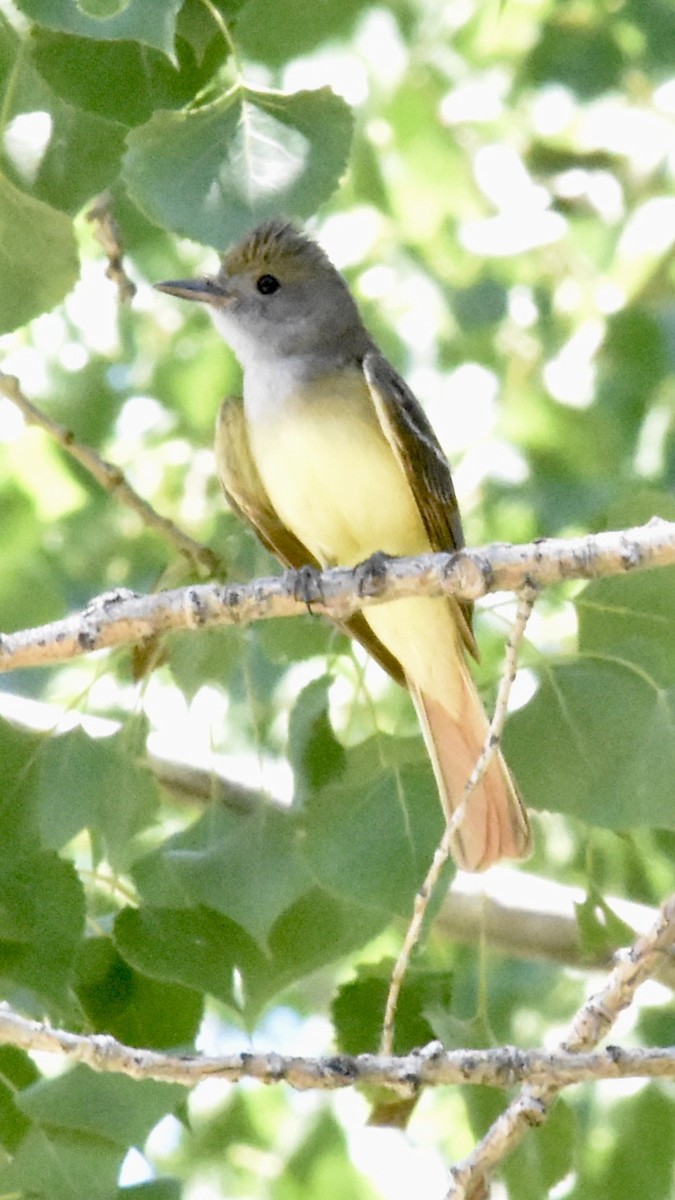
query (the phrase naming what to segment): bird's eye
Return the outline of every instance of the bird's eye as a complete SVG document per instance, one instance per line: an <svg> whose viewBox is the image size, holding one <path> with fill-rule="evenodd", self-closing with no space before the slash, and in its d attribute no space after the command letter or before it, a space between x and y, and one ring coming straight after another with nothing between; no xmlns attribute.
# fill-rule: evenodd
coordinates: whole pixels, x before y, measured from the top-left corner
<svg viewBox="0 0 675 1200"><path fill-rule="evenodd" d="M279 280L274 276L270 274L264 274L257 279L256 284L257 290L263 295L270 295L277 291L281 286Z"/></svg>

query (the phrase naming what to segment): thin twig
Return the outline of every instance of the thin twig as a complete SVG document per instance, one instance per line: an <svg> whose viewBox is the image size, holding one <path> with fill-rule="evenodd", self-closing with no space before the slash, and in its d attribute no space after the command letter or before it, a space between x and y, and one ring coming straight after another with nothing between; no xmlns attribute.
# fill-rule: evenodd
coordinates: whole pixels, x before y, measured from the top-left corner
<svg viewBox="0 0 675 1200"><path fill-rule="evenodd" d="M659 957L673 947L675 940L675 893L662 906L657 919L651 929L637 940L631 948L617 955L617 962L601 991L587 1001L576 1014L558 1052L572 1060L574 1056L587 1052L607 1034L621 1012L630 1005L641 982L656 973ZM521 1141L530 1127L544 1122L561 1085L554 1079L547 1082L528 1083L497 1119L467 1158L451 1170L451 1184L445 1200L470 1200L475 1196L483 1194L489 1174ZM616 1051L611 1047L605 1052L611 1055Z"/></svg>
<svg viewBox="0 0 675 1200"><path fill-rule="evenodd" d="M404 1095L414 1095L423 1087L467 1084L508 1088L525 1081L560 1088L590 1080L643 1077L675 1077L675 1047L625 1050L614 1045L599 1053L526 1051L510 1046L481 1050L443 1051L437 1042L401 1057L376 1055L305 1057L246 1051L226 1056L172 1055L125 1045L108 1035L80 1035L23 1017L4 1004L0 1006L0 1044L11 1045L27 1050L58 1054L102 1072L123 1074L136 1079L156 1079L191 1087L205 1079L217 1078L234 1083L249 1078L268 1085L284 1082L299 1090L336 1090L361 1084L392 1087Z"/></svg>
<svg viewBox="0 0 675 1200"><path fill-rule="evenodd" d="M107 277L117 286L119 299L122 304L130 303L136 293L136 286L126 273L123 261L123 249L119 227L111 211L111 195L106 192L99 196L86 213L86 219L91 222L97 239L103 248L108 259Z"/></svg>
<svg viewBox="0 0 675 1200"><path fill-rule="evenodd" d="M521 545L496 544L472 550L387 560L373 576L364 595L363 569L333 568L316 576L312 610L341 621L370 604L412 595L450 595L473 600L496 590L520 591L527 586L542 587L563 580L600 578L636 570L675 564L675 523L654 519L645 526L566 540L552 539ZM93 602L81 613L39 628L0 636L0 671L61 662L95 650L131 643L172 630L212 627L307 613L306 599L298 599L298 573L290 570L282 576L254 580L248 584L204 584L142 596L104 596Z"/></svg>
<svg viewBox="0 0 675 1200"><path fill-rule="evenodd" d="M20 409L28 423L40 426L108 492L139 515L144 524L165 538L176 549L194 564L206 569L209 574L224 573L224 565L210 548L202 545L186 534L167 518L162 516L130 486L119 467L106 461L93 450L77 441L72 432L52 419L35 406L23 393L16 377L0 372L0 391Z"/></svg>
<svg viewBox="0 0 675 1200"><path fill-rule="evenodd" d="M411 956L420 938L425 916L443 867L451 856L453 839L464 818L472 795L500 745L507 713L510 691L516 675L518 651L537 595L536 589L530 584L519 593L516 616L510 631L505 650L505 660L492 719L489 726L483 748L464 788L461 800L446 826L426 877L416 896L413 915L401 950L392 973L385 1010L380 1053L389 1055L393 1049L396 1010L401 989Z"/></svg>

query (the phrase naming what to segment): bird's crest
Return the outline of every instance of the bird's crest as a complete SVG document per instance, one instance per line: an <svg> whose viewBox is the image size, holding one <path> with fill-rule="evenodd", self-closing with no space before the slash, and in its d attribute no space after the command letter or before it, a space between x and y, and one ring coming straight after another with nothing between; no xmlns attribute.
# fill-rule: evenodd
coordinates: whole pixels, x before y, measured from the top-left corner
<svg viewBox="0 0 675 1200"><path fill-rule="evenodd" d="M333 270L329 260L320 247L291 223L277 217L258 226L222 258L222 274L229 277L254 271L282 270L287 278L304 271L310 265L316 268Z"/></svg>

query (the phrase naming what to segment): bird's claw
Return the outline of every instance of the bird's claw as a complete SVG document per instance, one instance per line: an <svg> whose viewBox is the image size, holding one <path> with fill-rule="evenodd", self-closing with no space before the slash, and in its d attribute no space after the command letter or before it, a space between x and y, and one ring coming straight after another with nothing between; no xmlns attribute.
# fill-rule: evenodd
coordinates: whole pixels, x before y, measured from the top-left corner
<svg viewBox="0 0 675 1200"><path fill-rule="evenodd" d="M386 575L387 564L391 561L392 556L382 551L377 551L357 566L355 572L355 578L359 596L376 596L380 594Z"/></svg>
<svg viewBox="0 0 675 1200"><path fill-rule="evenodd" d="M311 614L311 604L325 602L321 580L321 573L319 569L311 565L306 565L294 571L293 590L294 600L303 602Z"/></svg>

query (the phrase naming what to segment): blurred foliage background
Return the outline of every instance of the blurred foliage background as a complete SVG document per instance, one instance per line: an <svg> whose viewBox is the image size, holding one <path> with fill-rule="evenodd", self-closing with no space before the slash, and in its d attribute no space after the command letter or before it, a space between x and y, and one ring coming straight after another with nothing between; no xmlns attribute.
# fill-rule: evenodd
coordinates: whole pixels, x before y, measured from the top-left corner
<svg viewBox="0 0 675 1200"><path fill-rule="evenodd" d="M568 535L675 517L675 8L670 0L341 0L0 0L0 365L42 409L115 464L157 509L217 552L235 581L274 571L272 560L226 508L213 473L212 431L220 396L239 387L238 368L202 313L150 290L153 281L215 269L218 251L270 213L306 220L353 286L373 334L422 399L452 463L469 543ZM328 626L312 618L174 637L139 681L128 651L4 677L0 701L0 975L3 995L21 1012L84 1032L109 1032L133 1045L219 1052L248 1045L291 1052L375 1049L388 971L441 827L435 791L408 698ZM541 878L579 887L580 960L573 969L454 942L432 927L402 1002L400 1050L440 1036L447 1046L550 1043L595 982L582 961L631 938L611 910L614 896L655 905L672 886L675 819L675 571L667 570L546 592L531 620L506 735L506 753L535 816L537 851L506 887L537 905ZM205 1084L193 1091L72 1070L0 1048L0 1192L55 1200L385 1197L443 1195L446 1166L468 1150L504 1102L485 1088L425 1095L405 1132L365 1127L368 1098ZM0 628L9 631L59 618L111 587L146 591L195 579L191 564L104 491L39 428L29 427L9 399L0 399ZM507 1164L495 1195L659 1199L673 1195L674 1096L665 1085L633 1082L575 1089ZM616 1033L627 1044L674 1043L669 993L654 983ZM87 211L101 191L117 223L137 296L122 306ZM479 684L491 702L513 602L501 596L481 607Z"/></svg>

